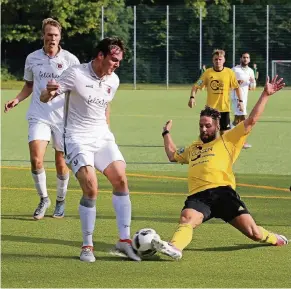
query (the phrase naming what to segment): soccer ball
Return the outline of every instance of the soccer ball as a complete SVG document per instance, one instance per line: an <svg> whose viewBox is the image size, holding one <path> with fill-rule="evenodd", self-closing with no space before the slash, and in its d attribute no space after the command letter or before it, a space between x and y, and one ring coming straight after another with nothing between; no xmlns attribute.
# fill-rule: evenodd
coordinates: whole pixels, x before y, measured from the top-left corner
<svg viewBox="0 0 291 289"><path fill-rule="evenodd" d="M135 233L132 239L132 247L141 258L148 258L154 255L156 252L151 243L151 242L154 237L156 238L160 238L159 236L154 229L148 228L144 228Z"/></svg>

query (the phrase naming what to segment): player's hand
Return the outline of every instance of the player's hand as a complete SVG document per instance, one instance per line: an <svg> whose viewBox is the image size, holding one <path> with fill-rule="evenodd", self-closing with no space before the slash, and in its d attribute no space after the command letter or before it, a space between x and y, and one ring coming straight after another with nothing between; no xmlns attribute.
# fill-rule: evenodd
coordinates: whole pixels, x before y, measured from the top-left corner
<svg viewBox="0 0 291 289"><path fill-rule="evenodd" d="M60 85L53 79L49 81L48 82L46 88L48 92L58 91L56 90L58 90Z"/></svg>
<svg viewBox="0 0 291 289"><path fill-rule="evenodd" d="M20 100L16 98L14 99L13 99L9 101L5 104L4 111L5 113L12 109L13 108L18 105L19 101Z"/></svg>
<svg viewBox="0 0 291 289"><path fill-rule="evenodd" d="M243 104L242 102L238 102L238 107L240 112L243 112L244 111Z"/></svg>
<svg viewBox="0 0 291 289"><path fill-rule="evenodd" d="M197 105L196 104L195 98L190 98L188 102L188 105L191 109L192 108Z"/></svg>
<svg viewBox="0 0 291 289"><path fill-rule="evenodd" d="M254 78L250 77L249 80L252 84L255 80Z"/></svg>
<svg viewBox="0 0 291 289"><path fill-rule="evenodd" d="M283 78L281 78L278 80L277 81L278 75L276 75L270 82L269 77L268 75L267 78L265 85L264 90L264 91L267 95L271 95L282 89L285 85L286 84L282 82L283 80Z"/></svg>
<svg viewBox="0 0 291 289"><path fill-rule="evenodd" d="M167 130L170 131L172 127L172 120L168 120L163 127L163 132Z"/></svg>

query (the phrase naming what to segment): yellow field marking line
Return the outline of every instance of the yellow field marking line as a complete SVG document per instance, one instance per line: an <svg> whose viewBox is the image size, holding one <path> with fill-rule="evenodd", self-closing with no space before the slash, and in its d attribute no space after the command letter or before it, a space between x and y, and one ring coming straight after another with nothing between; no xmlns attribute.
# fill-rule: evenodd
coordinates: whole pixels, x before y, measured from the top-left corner
<svg viewBox="0 0 291 289"><path fill-rule="evenodd" d="M130 194L139 195L151 195L151 196L155 195L174 196L183 196L184 198L188 195L184 193L174 192L175 193L158 192L139 192L131 191ZM291 200L291 197L271 196L255 196L241 195L241 197L245 198L249 198L268 199L286 199ZM5 187L1 187L1 190L5 190L9 191L13 190L14 191L35 191L35 188L15 188ZM68 189L69 192L77 192L81 193L81 189ZM99 193L112 193L112 190L99 190Z"/></svg>
<svg viewBox="0 0 291 289"><path fill-rule="evenodd" d="M178 180L187 181L187 178L183 177L163 176L157 176L141 174L133 173L127 173L127 176L138 177L142 178L155 179L163 179ZM285 188L281 188L270 186L258 185L239 183L237 183L237 186L255 188L259 189L272 190L277 191L290 192L289 189ZM4 169L19 170L30 170L30 168L26 167L21 167L5 166L0 167L0 168ZM48 171L55 171L55 169L45 169Z"/></svg>

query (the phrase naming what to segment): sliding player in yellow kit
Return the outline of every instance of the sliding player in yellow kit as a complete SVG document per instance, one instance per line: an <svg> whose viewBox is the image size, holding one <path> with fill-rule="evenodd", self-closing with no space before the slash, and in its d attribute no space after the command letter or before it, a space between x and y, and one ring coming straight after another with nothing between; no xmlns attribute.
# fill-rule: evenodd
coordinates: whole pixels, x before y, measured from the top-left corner
<svg viewBox="0 0 291 289"><path fill-rule="evenodd" d="M220 118L220 113L218 110L208 107L201 111L199 124L200 128L200 140L194 142L190 146L178 149L172 139L170 132L172 125L172 121L168 121L164 126L162 135L164 139L164 145L167 156L170 161L185 164L189 164L188 175L188 179L189 195L186 200L180 216L180 223L170 242L169 243L158 238L153 238L152 243L153 247L158 251L175 259L180 259L182 256L182 250L188 246L192 239L193 229L212 218L219 218L230 224L252 240L269 244L276 246L280 246L288 244L288 240L285 236L272 233L257 225L248 211L246 206L236 191L236 183L232 167L239 155L244 143L250 132L262 114L271 95L282 89L285 85L282 78L277 81L277 75L271 82L267 79L264 90L249 116L235 127L222 135L219 134L220 128L219 122Z"/></svg>

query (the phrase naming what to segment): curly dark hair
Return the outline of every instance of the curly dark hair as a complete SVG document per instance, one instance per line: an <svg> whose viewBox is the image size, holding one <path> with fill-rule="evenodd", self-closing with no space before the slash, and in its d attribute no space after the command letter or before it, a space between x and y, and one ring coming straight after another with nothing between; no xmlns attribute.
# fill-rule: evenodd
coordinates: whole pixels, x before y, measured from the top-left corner
<svg viewBox="0 0 291 289"><path fill-rule="evenodd" d="M116 37L109 37L102 39L97 45L93 53L93 57L97 57L98 53L101 52L103 53L104 57L105 57L110 53L112 49L116 48L119 49L125 53L125 46L123 42L120 38Z"/></svg>
<svg viewBox="0 0 291 289"><path fill-rule="evenodd" d="M208 106L205 106L205 109L200 112L200 117L205 116L211 117L213 119L219 121L221 117L221 115L219 111L215 109Z"/></svg>

